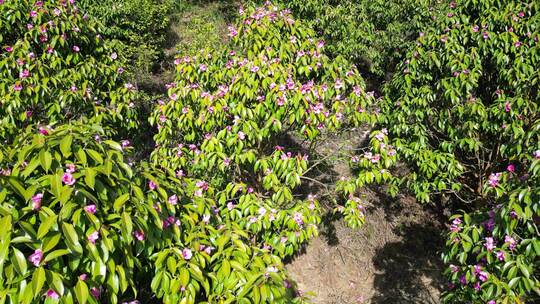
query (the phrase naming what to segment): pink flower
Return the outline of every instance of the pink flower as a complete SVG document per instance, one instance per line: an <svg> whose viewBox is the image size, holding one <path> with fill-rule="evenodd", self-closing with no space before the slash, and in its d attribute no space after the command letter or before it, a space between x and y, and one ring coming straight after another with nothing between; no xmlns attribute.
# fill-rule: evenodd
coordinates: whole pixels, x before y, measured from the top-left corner
<svg viewBox="0 0 540 304"><path fill-rule="evenodd" d="M84 274L79 275L79 279L83 281L86 281L87 277L87 274L86 274L82 273Z"/></svg>
<svg viewBox="0 0 540 304"><path fill-rule="evenodd" d="M498 185L500 176L501 176L501 173L491 173L488 179L488 183L490 187L496 187Z"/></svg>
<svg viewBox="0 0 540 304"><path fill-rule="evenodd" d="M238 31L233 26L229 26L228 29L229 33L228 36L232 38L233 37L237 36L238 35Z"/></svg>
<svg viewBox="0 0 540 304"><path fill-rule="evenodd" d="M145 239L145 235L143 231L142 230L138 230L134 232L134 235L137 240L142 241Z"/></svg>
<svg viewBox="0 0 540 304"><path fill-rule="evenodd" d="M515 165L511 164L510 163L507 167L507 171L510 172L515 172Z"/></svg>
<svg viewBox="0 0 540 304"><path fill-rule="evenodd" d="M520 41L516 41L514 44L515 48L519 48L522 44Z"/></svg>
<svg viewBox="0 0 540 304"><path fill-rule="evenodd" d="M150 189L153 190L155 190L157 186L157 185L154 181L150 180L148 184Z"/></svg>
<svg viewBox="0 0 540 304"><path fill-rule="evenodd" d="M533 157L534 155L535 159L540 159L540 150L537 150L533 152Z"/></svg>
<svg viewBox="0 0 540 304"><path fill-rule="evenodd" d="M241 131L238 132L238 137L240 140L244 140L245 138L245 133L244 133Z"/></svg>
<svg viewBox="0 0 540 304"><path fill-rule="evenodd" d="M38 267L40 264L43 258L43 253L41 249L36 249L33 254L29 256L28 260L35 266Z"/></svg>
<svg viewBox="0 0 540 304"><path fill-rule="evenodd" d="M66 167L66 172L70 173L74 173L76 171L76 167L75 165L71 163L72 164L67 164Z"/></svg>
<svg viewBox="0 0 540 304"><path fill-rule="evenodd" d="M95 204L90 204L92 205L88 205L84 207L84 209L87 213L94 214L97 210L97 208Z"/></svg>
<svg viewBox="0 0 540 304"><path fill-rule="evenodd" d="M505 110L506 112L510 112L511 108L511 104L508 102L506 102L505 105Z"/></svg>
<svg viewBox="0 0 540 304"><path fill-rule="evenodd" d="M177 205L178 201L178 197L175 195L173 195L168 198L168 202L172 205Z"/></svg>
<svg viewBox="0 0 540 304"><path fill-rule="evenodd" d="M504 261L505 259L505 253L502 251L500 251L496 253L496 257L497 257L499 261Z"/></svg>
<svg viewBox="0 0 540 304"><path fill-rule="evenodd" d="M13 90L16 91L21 91L23 88L21 84L16 83L13 87Z"/></svg>
<svg viewBox="0 0 540 304"><path fill-rule="evenodd" d="M73 46L72 50L77 53L78 52L80 51L80 47L75 45L76 46Z"/></svg>
<svg viewBox="0 0 540 304"><path fill-rule="evenodd" d="M39 210L41 207L41 203L43 196L42 192L37 194L31 197L33 204L32 203L33 210Z"/></svg>
<svg viewBox="0 0 540 304"><path fill-rule="evenodd" d="M487 237L485 238L485 242L484 246L488 251L492 251L495 247L493 238L491 237Z"/></svg>
<svg viewBox="0 0 540 304"><path fill-rule="evenodd" d="M20 71L19 78L23 78L23 79L28 77L30 76L30 72L29 71L25 69L25 71L24 69L21 73Z"/></svg>
<svg viewBox="0 0 540 304"><path fill-rule="evenodd" d="M188 260L192 258L192 251L190 249L186 248L185 247L182 251L182 257L186 260Z"/></svg>
<svg viewBox="0 0 540 304"><path fill-rule="evenodd" d="M65 172L62 178L63 183L70 186L74 184L75 184L76 180L72 175L71 173L67 172Z"/></svg>
<svg viewBox="0 0 540 304"><path fill-rule="evenodd" d="M91 233L87 238L90 243L95 244L96 242L99 238L99 232L97 231L95 231Z"/></svg>
<svg viewBox="0 0 540 304"><path fill-rule="evenodd" d="M50 299L58 300L59 298L59 296L54 290L50 289L45 293L47 294L45 294L47 298L52 298Z"/></svg>
<svg viewBox="0 0 540 304"><path fill-rule="evenodd" d="M509 244L509 248L510 250L514 250L516 246L517 243L515 239L508 235L506 235L505 238L505 243Z"/></svg>
<svg viewBox="0 0 540 304"><path fill-rule="evenodd" d="M101 294L101 290L95 287L93 287L90 289L90 293L93 297L98 298L99 298Z"/></svg>

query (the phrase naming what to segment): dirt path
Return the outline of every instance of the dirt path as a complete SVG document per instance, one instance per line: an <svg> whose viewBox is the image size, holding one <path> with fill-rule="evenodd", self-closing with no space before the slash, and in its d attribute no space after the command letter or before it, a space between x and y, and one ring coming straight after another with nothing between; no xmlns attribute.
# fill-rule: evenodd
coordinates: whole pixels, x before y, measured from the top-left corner
<svg viewBox="0 0 540 304"><path fill-rule="evenodd" d="M376 191L365 190L365 195L368 206L366 225L356 230L351 230L341 221L330 216L324 217L319 237L311 241L304 252L298 255L287 267L292 278L296 281L298 289L302 292L312 292L312 302L318 304L417 303L439 303L439 297L442 286L441 270L442 266L438 255L443 242L440 237L442 225L435 214L419 204L411 197L390 198ZM341 138L334 137L320 145L316 151L322 155L346 153L352 149L361 149L365 144L369 130L354 130ZM342 176L350 176L351 172L346 162L337 159L329 162L323 170L319 170L319 176L311 176L330 185Z"/></svg>
<svg viewBox="0 0 540 304"><path fill-rule="evenodd" d="M365 226L355 231L347 227L341 221L326 223L320 237L313 240L304 252L287 266L291 277L297 282L299 290L315 292L312 298L313 303L329 304L334 303L438 303L441 286L441 267L437 252L442 242L435 236L439 235L439 229L431 224L434 220L412 200L406 200L400 208L393 208L388 205L380 205L371 209Z"/></svg>

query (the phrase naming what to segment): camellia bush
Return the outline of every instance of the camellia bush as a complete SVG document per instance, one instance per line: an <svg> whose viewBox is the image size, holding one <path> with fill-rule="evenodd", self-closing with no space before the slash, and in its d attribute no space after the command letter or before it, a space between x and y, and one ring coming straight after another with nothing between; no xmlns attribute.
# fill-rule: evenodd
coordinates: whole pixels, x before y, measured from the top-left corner
<svg viewBox="0 0 540 304"><path fill-rule="evenodd" d="M303 195L297 191L310 165L309 148L305 151L287 151L279 142L288 134L313 143L323 133L338 129L342 126L376 122L377 116L370 106L374 98L363 90L363 82L356 69L341 58L331 59L324 55L324 42L317 39L313 31L291 17L288 11L282 11L270 4L260 8L241 10L239 24L228 28L232 43L226 52L203 50L197 56L179 58L175 61L177 74L175 82L169 85L168 99L157 103L151 122L159 129L155 136L156 148L152 155L152 162L157 169L170 171L168 179L177 179L183 186L177 189L191 202L181 203L179 197L169 197L170 202L188 207L192 215L177 223L183 227L189 246L185 251L173 248L156 256L156 275L152 289L169 304L181 301L290 303L295 296L289 289L290 285L283 270L282 259L297 252L302 244L317 234L317 225L320 221L320 211L316 197ZM344 213L349 224L354 227L360 226L364 221L363 205L356 197L345 198L352 203L337 208ZM203 270L202 275L196 270L188 270L193 263ZM178 294L178 283L172 284L172 280L180 281L182 293ZM151 185L158 191L160 182L154 180ZM212 253L211 258L206 255L206 249ZM164 226L176 223L173 219Z"/></svg>
<svg viewBox="0 0 540 304"><path fill-rule="evenodd" d="M446 272L450 280L450 285L443 298L448 303L516 303L535 302L540 299L538 222L539 218L538 158L540 158L539 73L540 5L535 1L522 1L463 0L450 3L445 15L423 32L386 91L387 97L381 100L381 121L385 129L372 132L372 150L356 158L363 160L357 180L342 183L343 188L353 192L357 186L373 181L373 172L378 171L392 193L396 193L399 189L409 189L420 201L440 203L450 200L452 208L465 210L453 216L443 260L450 266ZM407 166L389 174L388 170L399 161Z"/></svg>
<svg viewBox="0 0 540 304"><path fill-rule="evenodd" d="M95 18L104 25L102 33L104 37L117 42L117 46L120 51L129 60L132 65L128 72L139 78L140 73L150 73L154 64L163 58L163 48L165 48L167 30L170 24L170 20L169 16L175 7L175 0L129 0L125 1L105 0L79 0L78 4L83 11Z"/></svg>
<svg viewBox="0 0 540 304"><path fill-rule="evenodd" d="M414 46L414 42L423 28L430 24L437 15L438 9L443 6L442 1L432 0L413 1L407 0L367 0L363 1L347 0L336 1L332 0L292 0L290 1L277 1L293 11L294 16L308 23L327 42L326 51L332 56L342 56L359 65L363 73L370 73L378 79L384 80L386 76L393 73L396 66L401 60L409 49Z"/></svg>
<svg viewBox="0 0 540 304"><path fill-rule="evenodd" d="M126 130L136 126L136 113L133 101L134 89L133 85L124 82L121 76L124 70L121 54L116 53L100 35L94 19L82 14L71 1L33 1L27 0L17 1L7 0L0 3L0 76L2 80L0 84L0 136L8 141L25 126L38 124L44 127L50 124L74 120L84 116L93 121L103 123L104 127L114 123L116 130Z"/></svg>
<svg viewBox="0 0 540 304"><path fill-rule="evenodd" d="M0 234L0 303L117 303L135 298L139 291L135 275L142 270L141 261L149 249L144 247L144 236L160 229L151 224L157 221L148 220L155 211L151 203L137 197L144 198L142 191L134 182L133 171L124 158L128 146L106 139L101 127L86 125L67 125L58 127L45 134L31 128L17 137L11 147L3 149L0 155L0 223L3 227Z"/></svg>

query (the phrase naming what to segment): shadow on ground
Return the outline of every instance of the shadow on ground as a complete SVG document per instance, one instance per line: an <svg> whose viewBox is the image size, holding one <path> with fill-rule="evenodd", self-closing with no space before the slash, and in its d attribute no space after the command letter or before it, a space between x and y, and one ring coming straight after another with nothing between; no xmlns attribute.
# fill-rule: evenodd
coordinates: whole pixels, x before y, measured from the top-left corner
<svg viewBox="0 0 540 304"><path fill-rule="evenodd" d="M385 304L416 303L425 304L440 303L439 298L443 282L441 275L442 265L439 259L439 252L442 247L441 227L438 214L418 204L411 197L390 200L386 197L371 193L369 198L373 205L368 210L366 225L360 229L352 230L345 225L343 221L329 214L323 218L320 236L312 241L306 248L302 255L296 257L288 266L291 277L297 282L299 290L314 292L313 303L328 304Z"/></svg>

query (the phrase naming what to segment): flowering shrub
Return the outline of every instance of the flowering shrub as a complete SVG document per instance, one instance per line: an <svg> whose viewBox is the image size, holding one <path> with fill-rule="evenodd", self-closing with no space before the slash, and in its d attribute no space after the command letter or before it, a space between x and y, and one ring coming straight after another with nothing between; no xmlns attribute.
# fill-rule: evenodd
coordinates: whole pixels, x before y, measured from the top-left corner
<svg viewBox="0 0 540 304"><path fill-rule="evenodd" d="M364 93L362 80L357 70L342 59L331 60L323 54L324 43L316 38L311 30L291 18L290 14L269 4L263 8L240 10L241 21L237 27L230 27L231 46L227 52L204 50L197 56L176 59L177 80L169 85L168 100L159 102L151 118L158 131L154 138L157 146L152 155L154 165L171 172L182 186L172 188L183 193L167 199L176 204L180 196L189 198L187 219L178 223L186 234L187 251L172 249L158 253L156 260L156 275L152 289L167 302L206 300L210 302L229 299L260 302L289 303L294 295L287 291L281 260L297 251L304 242L317 234L317 225L320 221L318 202L312 195L304 199L295 192L309 166L308 153L296 154L278 145L280 137L291 133L308 141L314 140L321 134L344 126L376 121L376 115L370 112L371 95ZM350 225L359 226L363 221L363 212L350 210ZM213 255L204 254L210 245ZM159 191L158 181L150 185ZM204 270L200 275L193 264ZM353 208L361 210L361 202ZM183 293L177 294L179 283ZM176 222L172 219L164 227ZM167 287L161 286L175 280Z"/></svg>
<svg viewBox="0 0 540 304"><path fill-rule="evenodd" d="M362 66L362 72L370 72L381 78L394 71L395 67L411 47L419 32L431 22L436 10L442 5L440 1L432 0L413 1L377 0L360 1L356 0L342 0L338 1L322 0L290 0L288 1L278 1L291 9L296 17L305 21L317 31L328 42L327 52L333 56L340 55Z"/></svg>
<svg viewBox="0 0 540 304"><path fill-rule="evenodd" d="M71 1L33 1L27 0L15 1L7 0L0 3L0 79L0 136L8 140L21 129L30 124L46 125L75 119L84 116L97 122L114 122L117 129L135 127L135 110L131 101L133 97L133 86L124 83L120 75L123 71L122 62L118 56L99 35L94 20L80 13Z"/></svg>
<svg viewBox="0 0 540 304"><path fill-rule="evenodd" d="M482 210L471 214L465 213L453 216L443 259L449 266L446 273L450 281L444 300L448 302L459 303L470 301L486 303L534 303L540 300L539 260L540 252L540 241L538 237L538 220L540 216L539 202L540 198L540 150L536 150L534 154L520 161L524 172L522 177L515 172L504 172L499 177L501 182L497 189L487 186L486 192L491 193L497 198L497 204L488 210Z"/></svg>
<svg viewBox="0 0 540 304"><path fill-rule="evenodd" d="M154 63L163 57L163 49L165 46L167 29L170 23L169 14L173 11L175 1L171 0L129 0L125 1L103 0L79 0L79 5L84 12L96 18L104 25L102 33L106 38L119 42L118 48L126 58L128 58L132 66L128 72L132 72L134 76L139 77L141 72L148 73L150 72Z"/></svg>
<svg viewBox="0 0 540 304"><path fill-rule="evenodd" d="M59 299L63 303L117 303L122 299L127 300L136 296L138 291L134 275L140 265L139 256L144 251L140 235L154 228L146 220L148 213L153 211L151 204L133 198L136 188L131 167L123 160L126 146L106 139L100 126L62 126L43 134L34 129L17 137L11 148L5 148L0 155L0 223L3 227L0 233L0 297L3 303L58 303Z"/></svg>
<svg viewBox="0 0 540 304"><path fill-rule="evenodd" d="M400 70L386 90L387 97L381 101L381 119L386 130L373 132L371 154L367 153L358 178L354 183L345 183L343 187L349 189L365 182L370 170L384 172L398 161L406 162L408 169L380 176L390 184L389 190L395 194L401 185L412 191L420 201L429 202L443 197L452 198L454 205L473 212L464 212L454 217L443 260L450 265L447 273L452 283L444 298L448 302L500 303L539 300L538 268L538 184L539 130L538 103L540 16L538 3L526 1L501 2L489 0L473 1L463 0L450 3L448 11L418 38L416 47L402 64ZM368 162L378 155L375 166ZM380 153L381 142L388 151Z"/></svg>

